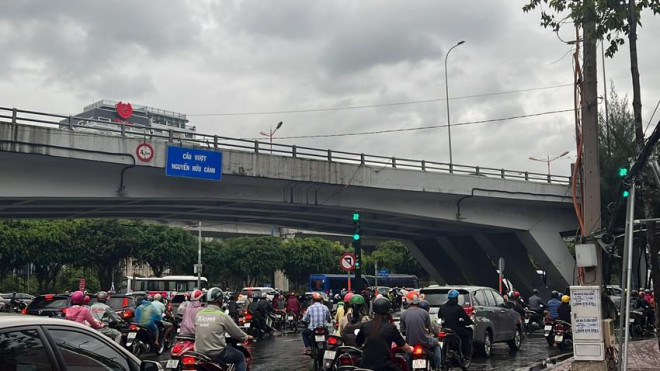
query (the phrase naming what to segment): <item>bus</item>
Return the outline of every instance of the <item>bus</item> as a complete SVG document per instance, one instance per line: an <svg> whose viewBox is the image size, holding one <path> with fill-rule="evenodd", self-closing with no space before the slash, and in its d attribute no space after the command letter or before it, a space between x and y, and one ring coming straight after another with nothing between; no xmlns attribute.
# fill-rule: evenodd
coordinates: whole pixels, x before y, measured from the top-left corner
<svg viewBox="0 0 660 371"><path fill-rule="evenodd" d="M121 284L120 293L124 293L128 294L136 291L140 291L152 293L161 293L164 297L171 298L178 292L190 292L197 288L197 276L176 276L154 277L144 277L124 276ZM207 288L208 282L205 277L201 277L201 288Z"/></svg>
<svg viewBox="0 0 660 371"><path fill-rule="evenodd" d="M348 274L311 274L309 280L308 287L309 291L315 291L324 292L331 297L339 293L343 289L348 289ZM362 276L362 287L365 288L369 286L369 282ZM351 287L354 288L355 277L351 274Z"/></svg>
<svg viewBox="0 0 660 371"><path fill-rule="evenodd" d="M369 286L376 286L376 277L378 285L379 286L391 287L408 288L412 288L416 289L419 288L419 280L416 275L400 274L390 274L387 276L383 276L363 275L364 279L365 277L369 283Z"/></svg>

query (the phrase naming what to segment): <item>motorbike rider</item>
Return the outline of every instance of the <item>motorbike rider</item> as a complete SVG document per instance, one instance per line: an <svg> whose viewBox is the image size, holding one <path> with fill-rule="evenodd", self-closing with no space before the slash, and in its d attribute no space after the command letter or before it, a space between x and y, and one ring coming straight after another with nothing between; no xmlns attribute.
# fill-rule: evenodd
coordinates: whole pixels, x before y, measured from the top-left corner
<svg viewBox="0 0 660 371"><path fill-rule="evenodd" d="M548 315L551 320L555 320L558 316L557 311L558 307L561 305L561 301L559 299L559 293L556 291L552 291L551 295L551 299L548 301L547 305L549 313Z"/></svg>
<svg viewBox="0 0 660 371"><path fill-rule="evenodd" d="M394 324L390 323L388 319L391 306L390 300L384 297L379 297L373 301L374 320L361 324L361 325L355 341L358 346L364 346L362 362L361 366L365 368L379 371L400 370L398 366L392 361L391 355L391 344L394 343L401 348L407 353L413 353L413 348L403 338L401 334L397 329Z"/></svg>
<svg viewBox="0 0 660 371"><path fill-rule="evenodd" d="M345 345L350 346L356 346L355 339L356 339L355 330L359 329L362 323L367 322L371 319L367 316L363 315L363 308L365 304L364 298L360 295L356 295L350 294L349 301L349 307L348 312L341 320L339 326L339 331ZM349 296L348 293L345 298Z"/></svg>
<svg viewBox="0 0 660 371"><path fill-rule="evenodd" d="M519 301L510 298L506 295L504 295L505 305L507 308L512 309L518 313L520 314L521 318L525 318L525 312L522 306Z"/></svg>
<svg viewBox="0 0 660 371"><path fill-rule="evenodd" d="M444 321L442 326L450 329L454 331L461 341L461 360L470 359L472 354L472 331L467 330L466 326L475 324L467 314L462 306L458 304L459 292L455 289L453 289L448 292L448 301L439 307L438 317Z"/></svg>
<svg viewBox="0 0 660 371"><path fill-rule="evenodd" d="M201 290L194 290L190 296L190 302L184 311L183 316L180 327L180 335L195 335L195 317L198 312L203 309L201 299L204 295Z"/></svg>
<svg viewBox="0 0 660 371"><path fill-rule="evenodd" d="M303 317L302 321L309 323L306 329L302 331L302 336L306 351L305 355L310 355L312 352L312 344L311 337L313 330L319 327L325 328L327 322L331 321L331 315L329 309L323 303L323 298L321 294L315 291L312 295L313 304L307 308L307 311Z"/></svg>
<svg viewBox="0 0 660 371"><path fill-rule="evenodd" d="M441 366L441 360L442 352L439 344L432 335L437 333L432 326L429 312L419 307L421 300L417 292L412 291L407 295L406 299L409 305L408 309L401 314L400 319L400 327L401 333L405 334L407 344L421 345L426 349L430 351L433 356L433 366L438 370Z"/></svg>
<svg viewBox="0 0 660 371"><path fill-rule="evenodd" d="M151 295L148 295L146 299L139 298L138 301L142 300L141 304L136 308L135 315L135 322L149 330L151 334L154 339L154 344L158 346L160 341L159 340L159 332L157 324L156 326L156 321L160 321L161 317L157 308L153 306L152 302L153 298Z"/></svg>
<svg viewBox="0 0 660 371"><path fill-rule="evenodd" d="M440 327L437 322L432 317L431 319L431 333L434 334L438 334L440 331ZM426 312L430 312L430 304L429 302L425 300L421 300L418 306L420 308L426 311Z"/></svg>
<svg viewBox="0 0 660 371"><path fill-rule="evenodd" d="M248 313L252 314L258 333L257 337L261 341L262 334L265 330L266 322L266 317L268 314L266 307L268 307L268 305L265 306L261 304L262 300L261 296L262 294L256 291L253 295L253 300L248 309ZM263 303L268 303L264 298Z"/></svg>
<svg viewBox="0 0 660 371"><path fill-rule="evenodd" d="M65 319L73 321L84 324L86 322L91 327L97 330L103 329L104 324L96 320L92 315L89 310L84 304L84 293L81 291L76 291L70 295L72 306L68 308L66 312Z"/></svg>
<svg viewBox="0 0 660 371"><path fill-rule="evenodd" d="M164 338L167 339L174 328L173 324L171 322L164 319L165 317L172 318L171 314L163 302L164 300L161 294L158 293L153 296L153 300L152 304L157 308L160 313L160 318L158 321L163 325L164 331Z"/></svg>
<svg viewBox="0 0 660 371"><path fill-rule="evenodd" d="M529 309L537 313L541 318L543 317L543 313L544 307L547 307L547 304L538 296L538 292L537 288L532 290L532 294L533 295L528 298L528 303Z"/></svg>
<svg viewBox="0 0 660 371"><path fill-rule="evenodd" d="M252 338L241 330L229 316L220 309L224 298L224 294L222 290L216 286L207 291L206 295L207 307L201 310L196 314L194 323L195 331L195 341L194 350L207 356L217 362L221 363L234 364L237 371L245 371L247 367L244 354L240 351L226 344L225 332L233 338L242 342L246 341Z"/></svg>
<svg viewBox="0 0 660 371"><path fill-rule="evenodd" d="M644 313L646 317L647 323L654 324L655 319L653 307L649 303L644 296L644 291L640 289L636 296L634 291L633 293L634 309L640 310Z"/></svg>
<svg viewBox="0 0 660 371"><path fill-rule="evenodd" d="M24 302L16 297L16 292L13 292L10 301L10 308L13 310L20 309L22 304Z"/></svg>
<svg viewBox="0 0 660 371"><path fill-rule="evenodd" d="M237 300L238 299L237 294L233 293L232 293L229 299L229 302L227 308L230 316L237 324L238 322L239 316L239 312Z"/></svg>
<svg viewBox="0 0 660 371"><path fill-rule="evenodd" d="M557 319L566 322L570 324L571 322L571 315L570 296L566 295L563 295L561 299L561 303L557 310L558 315Z"/></svg>
<svg viewBox="0 0 660 371"><path fill-rule="evenodd" d="M300 304L294 292L292 292L289 296L286 303L286 309L287 313L292 313L296 318L297 319L299 318L300 308Z"/></svg>
<svg viewBox="0 0 660 371"><path fill-rule="evenodd" d="M338 326L339 322L345 315L345 304L343 300L342 300L337 303L337 308L334 320L335 325Z"/></svg>
<svg viewBox="0 0 660 371"><path fill-rule="evenodd" d="M104 291L97 292L97 302L92 305L90 309L91 314L96 320L105 324L105 325L99 332L109 337L119 344L121 343L121 332L108 326L110 323L114 323L118 324L122 322L121 318L119 316L111 307L106 304L108 297L108 293Z"/></svg>

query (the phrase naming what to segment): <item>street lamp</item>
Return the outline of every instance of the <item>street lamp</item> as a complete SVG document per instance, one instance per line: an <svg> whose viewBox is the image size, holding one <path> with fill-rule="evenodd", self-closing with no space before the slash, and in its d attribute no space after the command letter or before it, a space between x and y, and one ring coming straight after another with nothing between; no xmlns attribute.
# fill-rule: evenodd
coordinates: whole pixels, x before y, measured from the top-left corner
<svg viewBox="0 0 660 371"><path fill-rule="evenodd" d="M450 172L452 172L453 166L452 146L451 141L451 127L450 118L449 97L448 84L447 61L448 57L451 51L455 48L465 43L465 41L460 41L455 45L448 50L445 57L445 71L446 93L447 115L448 141L449 141L449 156Z"/></svg>
<svg viewBox="0 0 660 371"><path fill-rule="evenodd" d="M532 157L527 158L530 160L536 161L543 162L547 163L547 166L548 176L550 176L550 163L553 161L565 156L570 152L566 151L561 154L557 156L552 158L551 159L549 155L548 154L546 159L539 159Z"/></svg>
<svg viewBox="0 0 660 371"><path fill-rule="evenodd" d="M281 120L277 125L275 129L273 131L272 125L269 132L268 133L261 131L263 132L260 132L261 135L266 136L270 138L270 151L272 154L272 143L273 137L275 133L278 129L282 127L283 123Z"/></svg>

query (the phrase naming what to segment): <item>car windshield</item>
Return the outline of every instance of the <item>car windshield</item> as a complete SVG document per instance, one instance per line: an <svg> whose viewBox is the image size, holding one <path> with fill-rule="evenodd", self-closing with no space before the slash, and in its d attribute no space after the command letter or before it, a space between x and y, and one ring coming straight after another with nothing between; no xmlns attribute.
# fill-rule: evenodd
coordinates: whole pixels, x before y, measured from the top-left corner
<svg viewBox="0 0 660 371"><path fill-rule="evenodd" d="M29 308L34 309L59 309L64 308L68 306L68 298L64 297L55 297L49 300L44 297L38 297L33 300L29 306Z"/></svg>
<svg viewBox="0 0 660 371"><path fill-rule="evenodd" d="M448 295L449 289L445 290L421 291L424 296L424 300L428 301L431 306L440 306L444 304L448 301ZM460 290L458 298L458 303L464 306L470 306L469 296L467 291Z"/></svg>

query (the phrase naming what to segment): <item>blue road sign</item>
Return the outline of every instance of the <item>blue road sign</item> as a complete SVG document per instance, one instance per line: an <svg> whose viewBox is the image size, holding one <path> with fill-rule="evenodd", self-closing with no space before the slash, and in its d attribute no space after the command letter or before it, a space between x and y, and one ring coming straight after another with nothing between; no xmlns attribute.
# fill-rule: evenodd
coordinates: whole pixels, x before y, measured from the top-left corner
<svg viewBox="0 0 660 371"><path fill-rule="evenodd" d="M377 272L377 275L381 277L385 277L389 276L390 272L389 269L382 269Z"/></svg>
<svg viewBox="0 0 660 371"><path fill-rule="evenodd" d="M182 177L211 180L221 180L222 174L222 153L213 151L189 148L181 147L169 146L167 152L166 175L174 177Z"/></svg>

